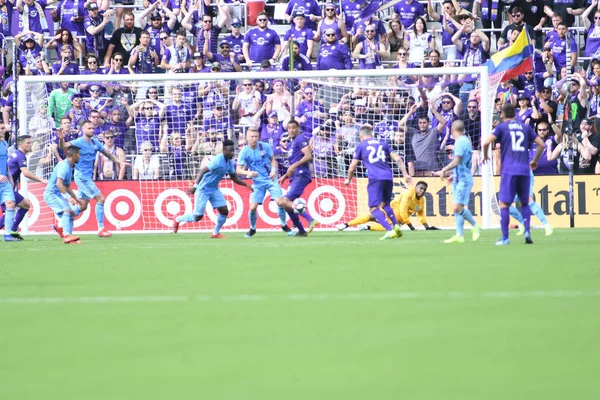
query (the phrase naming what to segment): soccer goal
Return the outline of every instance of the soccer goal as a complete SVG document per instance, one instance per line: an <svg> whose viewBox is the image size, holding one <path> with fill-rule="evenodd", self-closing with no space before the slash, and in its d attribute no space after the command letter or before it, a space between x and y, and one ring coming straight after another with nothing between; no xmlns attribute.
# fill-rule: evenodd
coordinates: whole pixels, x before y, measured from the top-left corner
<svg viewBox="0 0 600 400"><path fill-rule="evenodd" d="M405 159L415 182L424 179L429 185L426 201L426 214L430 225L453 227L451 187L432 175L451 159L452 141L447 122L476 111L465 124L476 148L491 129L493 100L499 80L489 78L486 67L461 68L451 70L434 68L322 71L125 75L96 75L64 76L21 76L18 82L19 135L32 135L33 151L28 157L30 171L46 179L63 154L57 146L56 129L68 129L75 139L80 123L87 119L93 121L97 135L115 155L124 157L132 166L122 170L100 155L95 168L95 179L105 198L105 224L108 229L127 232L152 232L169 231L174 216L192 211L193 199L186 192L201 166L219 153L224 139L233 139L238 149L245 145L245 132L251 125L262 129L261 137L273 146L280 168L284 168L287 151L285 129L274 128L284 124L291 114L301 122L302 133L312 136L314 180L305 193L309 212L319 221L321 228L332 228L368 210L366 195L366 172L359 169L351 186L343 184L358 136L357 127L367 123L373 126L376 137L387 142ZM491 167L479 164L474 167L477 174L470 207L484 228L494 224L497 206ZM21 192L34 204L21 228L32 233L49 233L55 217L43 201L43 184L22 181ZM248 229L247 217L249 193L225 179L221 185L231 210L224 229ZM258 229L280 229L276 204L267 197L258 211ZM479 109L471 111L468 100L461 107L459 89L465 78L479 82L471 95ZM80 231L96 231L93 200L89 208L76 219L75 228ZM210 230L216 217L210 207L206 219L196 224L186 224L181 230ZM408 187L395 167L395 195ZM46 129L33 130L35 123L46 123ZM428 127L418 127L426 118Z"/></svg>

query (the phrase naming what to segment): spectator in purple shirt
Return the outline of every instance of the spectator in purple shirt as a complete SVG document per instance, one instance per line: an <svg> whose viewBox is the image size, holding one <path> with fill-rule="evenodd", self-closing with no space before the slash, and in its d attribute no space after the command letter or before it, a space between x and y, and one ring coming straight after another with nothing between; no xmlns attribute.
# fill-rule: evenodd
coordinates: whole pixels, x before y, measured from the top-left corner
<svg viewBox="0 0 600 400"><path fill-rule="evenodd" d="M293 15L293 26L284 34L284 42L282 52L283 54L287 54L288 41L292 38L294 42L299 43L301 54L305 55L310 59L313 52L314 44L314 37L313 30L305 26L305 17L304 13L300 11L296 11Z"/></svg>
<svg viewBox="0 0 600 400"><path fill-rule="evenodd" d="M160 67L168 71L175 73L183 73L189 69L192 54L187 46L186 47L187 41L185 31L182 30L177 33L175 44L174 46L169 47L164 51Z"/></svg>
<svg viewBox="0 0 600 400"><path fill-rule="evenodd" d="M28 31L24 31L14 36L15 43L18 47L18 57L20 66L24 68L28 64L32 70L38 69L34 60L41 55L44 38L43 34Z"/></svg>
<svg viewBox="0 0 600 400"><path fill-rule="evenodd" d="M108 10L104 8L100 10L97 2L89 2L87 6L88 15L85 18L84 23L84 27L86 39L86 50L88 54L93 54L103 59L107 50L108 42L105 36L106 26L110 21L110 18L115 14L115 10ZM105 6L108 6L108 2L103 2Z"/></svg>
<svg viewBox="0 0 600 400"><path fill-rule="evenodd" d="M71 57L71 61L75 61L79 60L82 53L81 48L79 42L75 40L71 32L64 28L62 28L57 31L55 36L45 45L46 49L56 49L57 55L60 56L63 47L66 46L71 47L74 51Z"/></svg>
<svg viewBox="0 0 600 400"><path fill-rule="evenodd" d="M78 62L72 61L72 57L73 51L71 47L64 45L61 50L60 58L57 62L52 64L53 75L79 75L79 67Z"/></svg>
<svg viewBox="0 0 600 400"><path fill-rule="evenodd" d="M244 58L242 50L243 46L244 35L241 34L241 21L237 18L232 19L231 31L231 35L227 36L224 40L230 44L232 51L236 56L239 63L244 63Z"/></svg>
<svg viewBox="0 0 600 400"><path fill-rule="evenodd" d="M281 124L278 120L278 116L277 112L273 110L268 115L268 123L263 125L262 132L261 130L260 140L267 143L273 147L274 147L279 143L280 139L284 132Z"/></svg>
<svg viewBox="0 0 600 400"><path fill-rule="evenodd" d="M138 18L138 24L149 33L151 38L150 47L158 54L160 59L162 57L161 50L161 37L168 35L172 32L177 22L177 15L163 4L162 9L168 18L168 20L163 22L163 15L155 9L162 3L156 2L142 12ZM147 18L148 14L150 14L149 23Z"/></svg>
<svg viewBox="0 0 600 400"><path fill-rule="evenodd" d="M55 3L59 0L16 0L16 7L21 16L22 25L24 31L30 30L29 31L48 34L49 32L49 21L46 20L45 10L47 6Z"/></svg>
<svg viewBox="0 0 600 400"><path fill-rule="evenodd" d="M598 5L593 2L585 11L581 16L587 33L587 37L585 45L585 50L584 57L594 57L600 48L600 10L598 10ZM594 20L594 24L593 27L588 17L595 9Z"/></svg>
<svg viewBox="0 0 600 400"><path fill-rule="evenodd" d="M554 136L551 131L551 125L546 121L539 121L536 127L536 132L540 138L544 141L544 149L538 163L538 168L534 171L534 175L558 175L558 159L552 159L552 154L554 150L558 145ZM535 149L530 149L530 159L532 159L535 154ZM582 124L589 124L590 120L586 119L582 121Z"/></svg>
<svg viewBox="0 0 600 400"><path fill-rule="evenodd" d="M210 32L210 36L217 39L227 21L227 17L219 19L216 25L213 22L213 18L211 15L207 14L202 15L202 26L198 27L195 22L191 19L198 15L196 11L188 13L188 15L181 21L181 26L194 35L196 39L196 50L201 52L204 48L205 32ZM217 53L218 48L217 47L218 43L216 39L212 44L211 49L212 53ZM195 3L197 8L200 2Z"/></svg>
<svg viewBox="0 0 600 400"><path fill-rule="evenodd" d="M554 59L554 63L557 71L559 71L566 66L566 50L567 46L566 41L567 25L563 23L560 23L557 28L557 36L552 37L552 39L545 44L550 46ZM569 48L571 55L571 59L570 68L572 68L576 65L578 56L578 48L574 38L571 34Z"/></svg>
<svg viewBox="0 0 600 400"><path fill-rule="evenodd" d="M325 43L322 44L320 48L315 70L328 70L332 69L341 70L352 70L352 63L349 52L348 47L338 42L336 32L330 28L325 33Z"/></svg>
<svg viewBox="0 0 600 400"><path fill-rule="evenodd" d="M395 4L393 8L394 12L399 20L400 20L404 28L408 30L412 27L418 17L423 17L426 15L425 10L422 4L415 0L402 0Z"/></svg>
<svg viewBox="0 0 600 400"><path fill-rule="evenodd" d="M293 25L293 20L297 14L301 13L305 16L306 20L306 27L312 31L316 30L318 22L322 20L321 13L321 9L319 5L316 0L291 0L288 4L285 13L285 19Z"/></svg>
<svg viewBox="0 0 600 400"><path fill-rule="evenodd" d="M70 32L76 32L77 36L84 36L84 28L85 8L84 10L85 0L61 0L58 4L55 10L52 11L53 19L58 22L60 27Z"/></svg>
<svg viewBox="0 0 600 400"><path fill-rule="evenodd" d="M273 65L280 55L281 49L280 39L277 32L267 27L268 23L268 18L266 12L260 12L257 18L257 27L249 30L244 37L243 52L247 65L251 68L253 63L260 63L264 60L269 60Z"/></svg>
<svg viewBox="0 0 600 400"><path fill-rule="evenodd" d="M0 32L4 37L8 37L13 36L11 31L12 25L13 12L15 0L0 0Z"/></svg>

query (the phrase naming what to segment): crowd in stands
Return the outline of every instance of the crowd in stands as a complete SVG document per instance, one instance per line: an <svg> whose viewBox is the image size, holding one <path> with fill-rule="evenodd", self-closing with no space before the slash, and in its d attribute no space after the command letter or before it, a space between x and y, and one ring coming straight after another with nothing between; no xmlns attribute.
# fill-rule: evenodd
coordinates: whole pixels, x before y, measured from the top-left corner
<svg viewBox="0 0 600 400"><path fill-rule="evenodd" d="M285 170L289 138L285 132L290 118L298 119L303 134L312 139L315 175L323 177L345 176L362 124L373 124L376 135L402 154L412 176L430 176L449 160L453 143L449 128L454 119L462 119L475 149L480 149L481 135L480 93L476 77L451 74L455 66L482 66L494 52L511 45L524 28L536 46L533 70L500 85L494 101L494 125L499 122L502 105L508 101L518 106L517 118L532 126L547 145L537 174L567 173L571 167L577 173L599 173L600 141L596 121L600 83L600 7L597 2L518 0L511 3L493 0L448 0L438 3L402 0L386 11L364 16L365 0L318 4L315 0L289 0L282 21L276 20L271 8L256 15L256 26L244 26L243 7L236 1L145 0L133 13L127 0L60 0L0 0L0 24L3 35L4 71L2 89L3 121L8 128L15 126L13 69L20 75L90 75L88 83L33 84L27 101L33 110L26 122L40 166L52 166L65 156L57 144L56 133L59 129L75 139L84 120L92 120L97 134L116 157L130 159L133 167L128 171L99 155L95 176L98 180L133 179L190 179L203 157L218 154L223 139L233 139L239 148L245 145L244 133L249 125L260 128L261 139L273 145L281 170ZM447 74L421 77L406 75L370 81L363 79L333 79L320 83L302 79L286 81L267 77L270 70L329 70L446 67ZM119 74L181 74L181 81L139 85L103 82L102 76ZM187 73L241 72L257 71L256 79L185 81ZM21 16L23 25L17 33L10 31L13 7ZM573 126L573 133L563 134L561 124L565 114ZM473 169L478 173L480 155L476 150ZM7 44L13 39L18 49L15 55ZM49 36L49 24L55 24L55 35ZM43 10L52 8L50 21ZM584 29L568 31L578 24ZM571 108L564 109L567 97Z"/></svg>

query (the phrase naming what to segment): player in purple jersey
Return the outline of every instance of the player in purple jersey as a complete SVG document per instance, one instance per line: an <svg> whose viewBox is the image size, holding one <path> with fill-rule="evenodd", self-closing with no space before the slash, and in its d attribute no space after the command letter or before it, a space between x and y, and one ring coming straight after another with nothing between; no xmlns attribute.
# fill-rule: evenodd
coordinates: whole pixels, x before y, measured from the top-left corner
<svg viewBox="0 0 600 400"><path fill-rule="evenodd" d="M299 220L299 215L294 212L293 205L294 200L301 197L306 187L312 181L309 165L313 158L308 141L305 136L300 133L300 127L299 122L293 119L288 122L287 128L289 136L292 141L288 153L289 157L289 166L286 173L279 178L278 182L281 186L286 179L290 178L290 185L286 194L281 201L280 206L284 207L294 225L298 230L295 236L306 237L307 233ZM309 221L309 234L318 223L309 215L306 216Z"/></svg>
<svg viewBox="0 0 600 400"><path fill-rule="evenodd" d="M14 186L13 185L16 206L18 207L13 222L11 230L11 235L19 240L23 240L18 231L19 225L31 207L30 201L22 196L18 191L18 185L20 182L21 174L30 180L47 184L46 180L38 177L31 173L27 168L27 162L26 155L31 152L32 146L31 136L27 135L22 135L17 138L17 150L11 154L8 160L8 168L13 180ZM4 226L5 220L5 214L0 219L0 229Z"/></svg>
<svg viewBox="0 0 600 400"><path fill-rule="evenodd" d="M361 141L356 148L353 158L348 170L348 176L345 182L346 186L350 184L359 161L362 162L368 173L368 181L367 190L369 207L377 222L385 228L386 234L379 240L384 240L402 236L400 226L390 205L393 195L393 186L394 186L392 169L389 162L389 158L397 162L407 183L412 185L412 178L408 175L402 157L391 150L387 143L373 138L372 126L366 124L361 127L359 135ZM388 218L392 223L393 227L388 222Z"/></svg>
<svg viewBox="0 0 600 400"><path fill-rule="evenodd" d="M531 210L529 205L530 185L530 169L534 171L544 148L544 143L535 133L532 128L516 120L514 104L506 103L502 109L503 122L496 127L494 132L484 139L483 146L484 162L489 160L488 150L492 142L496 141L500 144L501 156L501 178L499 198L501 218L502 239L498 241L495 245L509 245L509 207L513 202L517 193L522 205L521 211L523 216L525 229L525 237L527 245L533 243L530 234L530 224ZM533 159L529 162L529 150L535 142L537 150Z"/></svg>

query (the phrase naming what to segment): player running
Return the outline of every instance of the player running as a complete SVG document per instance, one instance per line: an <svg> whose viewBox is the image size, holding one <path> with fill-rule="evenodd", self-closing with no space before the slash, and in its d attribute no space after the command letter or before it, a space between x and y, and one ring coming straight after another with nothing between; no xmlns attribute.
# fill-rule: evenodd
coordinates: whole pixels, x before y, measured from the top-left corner
<svg viewBox="0 0 600 400"><path fill-rule="evenodd" d="M96 159L96 154L100 153L115 163L119 164L123 167L131 165L121 160L104 148L104 144L94 137L94 126L91 121L87 120L82 123L81 128L83 136L69 142L64 142L64 134L59 130L57 134L59 139L59 147L64 150L74 145L80 149L80 160L75 165L75 182L78 188L78 193L82 203L74 207L75 217L87 209L91 199L96 200L95 213L98 225L98 237L109 237L113 234L104 228L104 206L105 198L95 184L93 180L94 163ZM58 234L62 235L63 228L54 227Z"/></svg>
<svg viewBox="0 0 600 400"><path fill-rule="evenodd" d="M440 230L437 227L428 225L425 213L425 195L428 185L425 181L418 181L414 188L409 188L397 196L391 201L390 205L397 220L400 225L406 224L412 231L416 229L411 222L410 217L416 213L422 225L428 230ZM359 230L385 231L384 227L375 222L368 224L369 222L376 221L374 216L369 214L358 217L347 223L343 223L336 226L337 229L341 231L351 226L358 226Z"/></svg>
<svg viewBox="0 0 600 400"><path fill-rule="evenodd" d="M473 184L473 177L471 172L472 160L472 148L470 140L465 134L465 127L463 121L459 120L455 120L452 124L451 129L452 135L455 141L453 152L453 160L440 171L440 176L443 181L447 172L453 169L453 175L448 179L452 181L452 195L454 206L454 214L456 226L456 234L452 237L444 241L444 243L464 243L463 233L464 227L464 221L467 220L472 226L472 240L477 241L480 236L480 229L468 208L471 191Z"/></svg>
<svg viewBox="0 0 600 400"><path fill-rule="evenodd" d="M306 237L307 233L299 219L299 215L294 212L292 204L294 200L301 197L305 189L312 180L309 166L313 158L309 143L305 136L300 133L300 128L299 123L293 119L288 122L287 128L289 136L292 141L289 153L289 167L287 171L278 181L279 185L282 185L286 179L290 178L290 185L286 194L282 199L281 204L287 212L294 225L298 230L294 236ZM307 214L309 222L308 234L313 230L318 222Z"/></svg>
<svg viewBox="0 0 600 400"><path fill-rule="evenodd" d="M195 208L193 213L187 213L176 218L173 222L173 232L177 234L180 223L187 222L196 222L201 220L204 216L207 203L209 200L211 205L219 211L216 224L211 237L221 239L226 237L219 232L226 220L229 212L226 201L218 185L225 175L229 174L232 181L236 184L247 187L252 193L254 189L236 175L235 166L233 161L234 151L234 142L226 139L223 143L223 149L222 153L217 155L206 165L201 168L193 186L188 189L187 193L191 195L195 193Z"/></svg>
<svg viewBox="0 0 600 400"><path fill-rule="evenodd" d="M77 205L82 203L70 186L72 179L72 169L80 160L80 149L72 144L66 151L66 159L58 163L55 167L48 181L44 194L44 200L48 206L52 209L61 222L63 234L63 242L66 244L80 244L80 237L72 235L74 220L76 212L66 199L65 195L68 194Z"/></svg>
<svg viewBox="0 0 600 400"><path fill-rule="evenodd" d="M509 226L510 214L509 207L517 194L522 206L521 211L524 221L524 228L525 244L533 244L530 232L530 224L531 210L529 205L530 191L530 171L537 169L537 163L544 148L544 144L541 138L535 133L531 127L520 122L515 119L515 108L511 103L505 103L502 109L503 122L496 127L493 133L484 139L483 146L484 163L489 160L488 151L491 143L497 140L500 144L501 158L501 177L499 199L502 237L495 245L509 245ZM534 142L538 147L533 159L529 162L529 150Z"/></svg>
<svg viewBox="0 0 600 400"><path fill-rule="evenodd" d="M8 142L5 140L6 136L6 128L4 123L0 123L0 204L4 204L6 208L4 213L5 217L5 223L7 227L12 227L15 214L15 197L13 189L14 183L8 167ZM19 241L19 239L13 236L7 228L6 228L3 240L6 242L10 242Z"/></svg>
<svg viewBox="0 0 600 400"><path fill-rule="evenodd" d="M360 160L368 171L368 182L367 189L369 206L372 214L377 222L385 229L387 233L379 240L384 240L401 236L400 226L390 205L393 193L393 176L391 167L388 161L390 158L397 162L407 183L411 185L412 179L407 172L402 157L395 153L392 153L387 143L373 138L371 125L364 124L359 131L360 142L357 146L351 163L348 170L348 176L345 182L346 186L350 184ZM388 224L388 217L393 224Z"/></svg>
<svg viewBox="0 0 600 400"><path fill-rule="evenodd" d="M293 232L286 224L286 212L282 205L282 198L283 196L281 188L276 182L278 163L274 157L272 148L269 144L259 140L259 134L258 129L254 127L250 127L247 131L247 144L241 151L238 157L236 171L237 175L244 175L253 179L253 185L254 191L250 197L249 218L250 228L244 237L249 238L256 234L257 210L258 206L263 203L267 189L278 206L278 213L283 231L292 236Z"/></svg>

